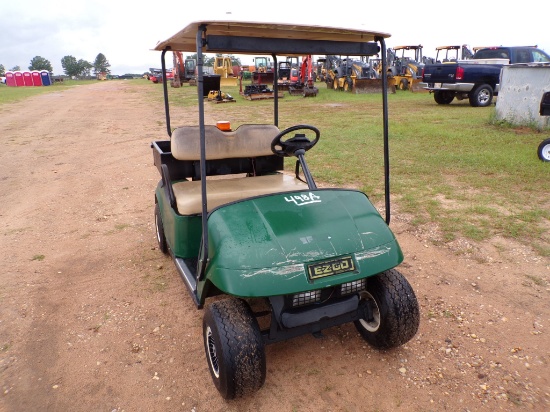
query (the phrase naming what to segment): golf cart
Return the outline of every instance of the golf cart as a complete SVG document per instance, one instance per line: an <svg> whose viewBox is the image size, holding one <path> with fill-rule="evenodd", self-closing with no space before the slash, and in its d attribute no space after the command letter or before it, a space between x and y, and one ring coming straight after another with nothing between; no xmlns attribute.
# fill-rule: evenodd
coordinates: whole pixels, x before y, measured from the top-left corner
<svg viewBox="0 0 550 412"><path fill-rule="evenodd" d="M318 188L304 156L320 139L320 129L306 123L279 130L278 98L274 98L274 116L272 124L242 124L235 128L227 122L206 125L204 109L203 53L263 54L272 56L277 71L277 56L334 55L372 56L386 53L385 39L389 34L361 30L288 24L227 21L201 21L192 23L165 41L158 43L164 74L166 51L197 52L198 123L192 126L171 127L167 81L163 82L168 140L152 141L154 161L161 177L155 192L155 222L159 250L171 256L197 308L204 309L203 332L205 355L214 384L225 400L244 396L259 390L265 382L266 362L264 346L306 334L321 335L322 329L353 322L363 338L377 348L391 348L404 344L416 334L419 324L419 306L411 285L396 268L403 260L402 251L390 227L387 79L383 77L383 129L385 189L385 220L365 194L357 190L333 188ZM284 170L284 158L296 158L295 172L291 175Z"/></svg>

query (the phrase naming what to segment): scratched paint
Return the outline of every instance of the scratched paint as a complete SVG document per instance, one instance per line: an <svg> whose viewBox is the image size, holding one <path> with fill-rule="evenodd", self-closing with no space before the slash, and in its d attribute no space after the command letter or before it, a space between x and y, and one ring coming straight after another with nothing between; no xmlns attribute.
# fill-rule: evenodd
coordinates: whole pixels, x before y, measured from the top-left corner
<svg viewBox="0 0 550 412"><path fill-rule="evenodd" d="M268 274L278 276L284 276L288 279L292 279L303 274L304 272L304 264L294 264L296 265L291 265L279 267L275 267L265 268L248 273L242 273L240 277L244 279L254 277L259 275ZM294 276L287 276L293 274L294 272Z"/></svg>
<svg viewBox="0 0 550 412"><path fill-rule="evenodd" d="M378 248L369 250L368 251L358 252L355 254L356 260L360 261L362 260L374 258L385 254L389 254L391 248L382 246Z"/></svg>

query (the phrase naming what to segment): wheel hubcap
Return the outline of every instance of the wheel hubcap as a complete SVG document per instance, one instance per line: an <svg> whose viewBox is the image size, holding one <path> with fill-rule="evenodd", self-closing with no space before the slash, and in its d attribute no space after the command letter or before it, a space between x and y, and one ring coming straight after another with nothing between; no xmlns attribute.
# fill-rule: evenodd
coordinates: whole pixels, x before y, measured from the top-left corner
<svg viewBox="0 0 550 412"><path fill-rule="evenodd" d="M376 301L372 295L369 292L365 291L362 293L362 297L366 300L366 304L370 306L372 313L372 319L368 320L369 319L360 319L361 324L367 331L371 332L375 332L379 329L380 325L380 311Z"/></svg>
<svg viewBox="0 0 550 412"><path fill-rule="evenodd" d="M544 145L541 151L543 159L543 160L548 161L550 161L550 143L545 145Z"/></svg>
<svg viewBox="0 0 550 412"><path fill-rule="evenodd" d="M216 347L212 333L211 327L207 327L206 332L206 339L208 350L208 356L210 365L213 372L217 379L219 377L219 359L218 359Z"/></svg>
<svg viewBox="0 0 550 412"><path fill-rule="evenodd" d="M479 102L482 103L486 103L489 99L489 93L485 90L481 92L479 96Z"/></svg>

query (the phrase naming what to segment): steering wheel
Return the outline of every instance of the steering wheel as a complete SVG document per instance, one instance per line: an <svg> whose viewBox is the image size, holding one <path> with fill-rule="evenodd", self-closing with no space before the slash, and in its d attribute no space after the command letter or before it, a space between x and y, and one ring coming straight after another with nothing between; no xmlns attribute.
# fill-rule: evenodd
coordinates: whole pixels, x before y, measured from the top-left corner
<svg viewBox="0 0 550 412"><path fill-rule="evenodd" d="M320 132L316 127L309 125L295 125L282 131L272 140L271 147L272 152L277 155L283 157L297 156L297 151L302 150L302 154L312 148L318 141L320 137ZM316 133L315 139L311 140L303 133L296 133L293 137L284 141L280 139L286 135L296 130L310 130Z"/></svg>

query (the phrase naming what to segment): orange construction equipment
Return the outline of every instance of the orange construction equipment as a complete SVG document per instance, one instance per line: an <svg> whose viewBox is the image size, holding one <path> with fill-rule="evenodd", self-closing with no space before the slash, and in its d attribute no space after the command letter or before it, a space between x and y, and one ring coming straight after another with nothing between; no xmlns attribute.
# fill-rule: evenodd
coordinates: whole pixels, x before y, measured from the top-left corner
<svg viewBox="0 0 550 412"><path fill-rule="evenodd" d="M289 87L289 95L301 95L304 97L315 97L318 93L318 89L314 86L314 82L313 73L314 73L312 56L307 54L307 56L303 56L297 81L291 83Z"/></svg>
<svg viewBox="0 0 550 412"><path fill-rule="evenodd" d="M181 87L182 83L188 83L191 85L196 85L195 69L196 69L196 59L186 58L184 62L182 53L178 51L173 51L173 61L172 78L170 81L171 87L177 88Z"/></svg>

